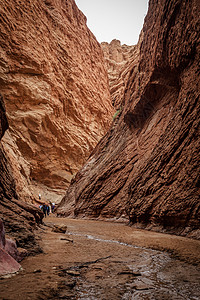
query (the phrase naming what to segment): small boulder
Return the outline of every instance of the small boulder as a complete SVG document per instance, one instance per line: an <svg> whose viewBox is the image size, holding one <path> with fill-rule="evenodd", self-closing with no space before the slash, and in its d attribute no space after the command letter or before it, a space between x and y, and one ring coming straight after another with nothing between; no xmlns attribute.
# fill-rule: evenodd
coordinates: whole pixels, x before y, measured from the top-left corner
<svg viewBox="0 0 200 300"><path fill-rule="evenodd" d="M52 229L53 232L60 233L65 233L67 229L67 226L65 225L54 225Z"/></svg>
<svg viewBox="0 0 200 300"><path fill-rule="evenodd" d="M62 240L73 243L73 239L65 238L60 238L60 240Z"/></svg>
<svg viewBox="0 0 200 300"><path fill-rule="evenodd" d="M0 248L0 276L5 276L3 275L11 274L15 273L20 270L21 266L16 260L7 253L4 249Z"/></svg>
<svg viewBox="0 0 200 300"><path fill-rule="evenodd" d="M19 254L16 244L15 240L14 240L10 238L6 238L6 243L4 249L6 252L16 260L18 261L19 255Z"/></svg>
<svg viewBox="0 0 200 300"><path fill-rule="evenodd" d="M80 276L80 273L78 271L72 270L68 270L65 272L69 275L74 276Z"/></svg>
<svg viewBox="0 0 200 300"><path fill-rule="evenodd" d="M23 256L23 252L20 253L17 248L16 243L14 240L5 237L5 232L3 222L0 218L0 276L3 276L9 274L15 273L15 272L19 271L19 270L21 266L18 262L22 260Z"/></svg>
<svg viewBox="0 0 200 300"><path fill-rule="evenodd" d="M35 273L41 273L43 271L40 269L36 269L32 272Z"/></svg>

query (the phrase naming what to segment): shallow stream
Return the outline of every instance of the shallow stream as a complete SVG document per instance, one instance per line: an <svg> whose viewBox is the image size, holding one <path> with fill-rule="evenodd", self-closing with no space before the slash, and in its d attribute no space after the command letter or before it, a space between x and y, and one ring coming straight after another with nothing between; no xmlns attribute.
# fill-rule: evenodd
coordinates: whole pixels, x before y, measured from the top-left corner
<svg viewBox="0 0 200 300"><path fill-rule="evenodd" d="M121 241L115 240L104 239L99 236L95 236L85 233L77 233L72 231L67 231L67 235L77 238L98 242L96 246L104 249L106 254L111 254L110 247L112 245L112 250L115 254L107 259L102 260L101 264L91 266L90 269L85 270L80 278L77 292L79 299L166 299L200 299L200 273L196 267L176 259L170 257L168 253L150 249L126 243ZM86 281L87 273L95 272L95 276L92 281ZM75 228L72 225L71 229Z"/></svg>
<svg viewBox="0 0 200 300"><path fill-rule="evenodd" d="M22 263L23 270L13 277L0 280L0 300L53 299L115 300L122 299L132 300L139 299L166 300L180 299L195 300L200 299L200 242L185 238L141 230L137 230L122 224L98 221L57 218L50 216L45 221L47 226L42 226L38 232L38 240L43 250L42 254L27 257ZM67 225L67 233L57 233L51 230L54 225Z"/></svg>

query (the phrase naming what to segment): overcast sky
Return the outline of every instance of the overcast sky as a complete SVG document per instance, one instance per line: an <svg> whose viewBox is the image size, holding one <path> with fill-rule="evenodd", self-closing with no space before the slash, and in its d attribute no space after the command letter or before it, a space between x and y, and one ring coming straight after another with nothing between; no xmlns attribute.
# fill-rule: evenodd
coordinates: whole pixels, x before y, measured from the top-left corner
<svg viewBox="0 0 200 300"><path fill-rule="evenodd" d="M138 41L139 34L142 28L145 16L147 12L148 4L148 0L75 0L76 3L80 10L86 15L87 19L87 24L89 28L93 33L96 37L99 42L110 42L114 39L120 40L122 44L133 45L137 43Z"/></svg>

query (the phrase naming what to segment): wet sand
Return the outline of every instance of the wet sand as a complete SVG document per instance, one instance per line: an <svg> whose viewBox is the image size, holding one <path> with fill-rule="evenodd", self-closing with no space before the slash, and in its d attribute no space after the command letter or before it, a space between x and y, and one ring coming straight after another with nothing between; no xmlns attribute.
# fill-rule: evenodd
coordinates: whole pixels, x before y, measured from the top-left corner
<svg viewBox="0 0 200 300"><path fill-rule="evenodd" d="M39 242L44 252L36 256L27 257L22 263L23 270L13 277L0 279L0 299L110 299L199 299L200 295L200 241L185 238L176 236L135 229L123 224L88 220L78 220L63 218L50 217L45 220L46 226L42 226L38 232ZM67 233L52 232L52 224L67 225Z"/></svg>

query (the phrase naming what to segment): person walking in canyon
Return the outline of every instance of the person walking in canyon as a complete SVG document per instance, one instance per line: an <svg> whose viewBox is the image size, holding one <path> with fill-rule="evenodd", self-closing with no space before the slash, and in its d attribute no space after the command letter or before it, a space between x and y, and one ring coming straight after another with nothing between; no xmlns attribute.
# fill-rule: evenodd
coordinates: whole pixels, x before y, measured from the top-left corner
<svg viewBox="0 0 200 300"><path fill-rule="evenodd" d="M50 208L48 204L46 204L46 209L48 217L50 213Z"/></svg>
<svg viewBox="0 0 200 300"><path fill-rule="evenodd" d="M55 203L51 203L50 201L51 211L53 213L54 213L55 205Z"/></svg>
<svg viewBox="0 0 200 300"><path fill-rule="evenodd" d="M45 217L47 216L47 205L45 204L43 204L42 209L43 212Z"/></svg>

